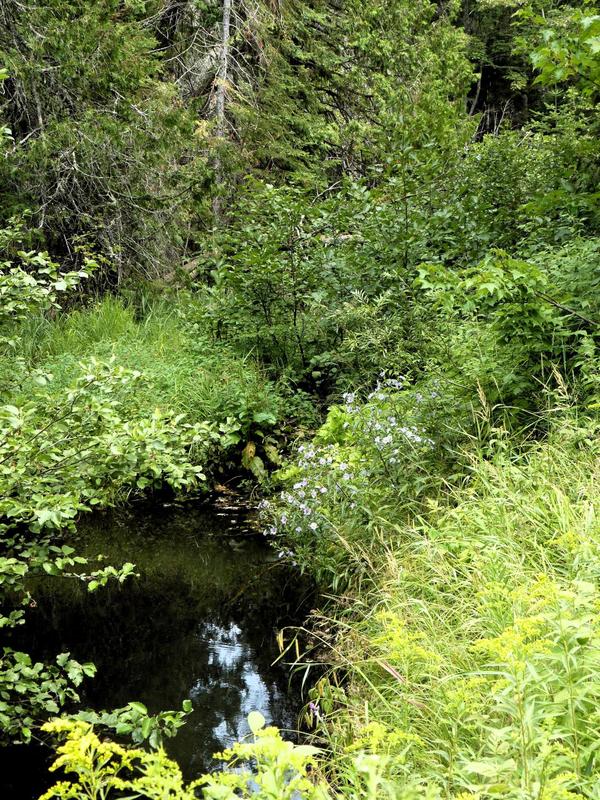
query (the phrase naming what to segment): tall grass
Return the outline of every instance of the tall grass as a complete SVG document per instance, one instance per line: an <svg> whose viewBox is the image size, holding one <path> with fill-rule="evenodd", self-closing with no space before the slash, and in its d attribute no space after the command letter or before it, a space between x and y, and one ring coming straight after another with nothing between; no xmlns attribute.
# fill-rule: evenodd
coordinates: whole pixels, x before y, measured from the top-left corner
<svg viewBox="0 0 600 800"><path fill-rule="evenodd" d="M332 711L320 728L332 748L342 794L347 797L550 798L597 797L600 784L598 725L600 721L600 529L595 510L600 497L599 447L595 423L561 419L554 422L548 440L519 455L503 440L493 457L473 462L470 482L444 501L432 501L419 518L403 525L381 513L371 531L380 554L368 590L364 581L356 604L340 603L330 623L338 629L330 680L319 683L311 696L318 711ZM378 787L373 795L359 794L356 787L364 784L363 768ZM328 705L333 686L338 703L334 712ZM369 761L355 761L358 752L368 753Z"/></svg>
<svg viewBox="0 0 600 800"><path fill-rule="evenodd" d="M54 319L48 316L30 319L20 332L17 352L8 354L3 360L4 394L8 397L31 391L31 375L40 371L51 374L56 389L69 383L77 373L79 361L91 357L105 360L114 359L118 365L143 372L144 378L133 396L128 398L133 410L151 413L155 407L168 408L186 415L189 421L224 421L230 416L248 429L256 415L266 414L271 418L278 417L280 401L276 391L266 378L258 364L249 357L241 358L226 346L209 340L202 330L187 317L192 304L188 298L155 299L145 304L143 316L139 315L136 308L120 298L105 296L102 300L85 308L71 311Z"/></svg>

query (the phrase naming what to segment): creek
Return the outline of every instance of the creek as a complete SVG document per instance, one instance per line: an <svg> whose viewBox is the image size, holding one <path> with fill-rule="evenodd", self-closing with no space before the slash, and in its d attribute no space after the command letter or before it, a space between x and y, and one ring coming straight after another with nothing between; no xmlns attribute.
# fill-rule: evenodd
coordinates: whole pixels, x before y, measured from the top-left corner
<svg viewBox="0 0 600 800"><path fill-rule="evenodd" d="M151 509L142 507L92 516L81 525L74 543L79 554L91 557L101 553L114 565L131 560L141 575L121 585L113 584L90 594L80 581L51 578L40 580L34 591L37 606L29 611L26 626L9 645L29 651L35 659L53 661L57 653L68 652L80 662L91 661L97 665L97 676L86 680L80 692L83 707L111 710L135 699L147 706L149 713L180 708L184 699L191 699L194 710L175 738L166 741L166 748L189 780L219 766L212 756L248 733L247 714L258 709L268 721L282 728L288 738L294 738L301 703L298 693L291 688L289 672L277 661L276 631L284 625L300 623L308 610L313 591L294 569L277 559L277 554L252 528L244 511L165 506ZM52 755L48 747L40 744L0 748L0 799L33 800L51 784L46 770Z"/></svg>

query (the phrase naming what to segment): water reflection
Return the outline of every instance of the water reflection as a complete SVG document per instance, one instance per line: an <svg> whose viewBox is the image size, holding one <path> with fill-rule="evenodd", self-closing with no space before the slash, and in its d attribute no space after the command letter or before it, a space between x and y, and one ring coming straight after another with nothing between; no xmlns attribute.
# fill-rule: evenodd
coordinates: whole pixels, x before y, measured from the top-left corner
<svg viewBox="0 0 600 800"><path fill-rule="evenodd" d="M191 688L189 696L199 714L195 715L195 735L197 739L212 743L212 750L224 749L248 734L247 715L254 710L260 710L267 721L290 727L294 721L287 695L277 681L269 678L255 652L251 642L237 623L231 622L224 626L208 623L199 626L198 639L207 646L207 661L201 675ZM215 725L215 709L219 711ZM212 725L210 732L206 728L208 724Z"/></svg>
<svg viewBox="0 0 600 800"><path fill-rule="evenodd" d="M248 733L247 713L258 709L268 721L293 732L299 705L283 668L272 665L277 655L274 632L282 625L299 621L305 610L306 594L297 575L279 563L260 538L234 534L231 519L185 508L96 517L81 532L78 548L89 556L103 551L112 563L134 560L142 576L137 580L90 594L74 581L43 580L35 589L37 604L17 645L43 659L51 660L57 652L68 651L80 661L92 661L99 667L97 677L84 688L84 704L94 708L115 708L135 699L144 703L152 713L169 708L180 708L184 698L192 699L193 712L187 724L167 746L188 779L218 766L211 757ZM16 787L0 795L19 800L35 798L40 785L33 787L30 779L28 786Z"/></svg>

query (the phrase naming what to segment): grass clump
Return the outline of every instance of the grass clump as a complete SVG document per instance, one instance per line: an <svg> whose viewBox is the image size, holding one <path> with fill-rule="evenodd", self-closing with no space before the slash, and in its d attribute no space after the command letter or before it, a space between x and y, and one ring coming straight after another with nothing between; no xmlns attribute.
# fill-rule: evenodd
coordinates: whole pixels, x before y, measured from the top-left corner
<svg viewBox="0 0 600 800"><path fill-rule="evenodd" d="M281 399L252 357L240 358L225 344L217 347L191 319L192 301L184 297L146 303L142 317L134 306L119 298L105 296L102 300L53 319L46 316L30 319L22 329L17 351L4 361L3 393L6 400L32 392L32 378L41 372L52 375L52 387L58 391L71 383L80 371L80 362L90 358L115 362L118 366L141 372L143 379L125 399L132 415L150 415L158 408L185 415L186 422L195 423L206 421L227 425L228 431L237 433L240 441L248 439L258 426L273 426L280 416Z"/></svg>

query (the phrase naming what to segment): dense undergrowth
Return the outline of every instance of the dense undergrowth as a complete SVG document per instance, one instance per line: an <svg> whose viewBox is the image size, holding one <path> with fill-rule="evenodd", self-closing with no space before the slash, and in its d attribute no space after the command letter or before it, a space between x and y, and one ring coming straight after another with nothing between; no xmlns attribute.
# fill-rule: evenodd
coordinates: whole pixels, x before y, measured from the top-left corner
<svg viewBox="0 0 600 800"><path fill-rule="evenodd" d="M549 431L543 441L517 445L503 427L492 429L485 451L466 446L462 454L462 480L444 492L438 479L419 500L423 460L418 450L441 445L410 424L378 449L382 460L372 458L347 409L333 413L336 426L345 414L354 430L332 445L330 423L318 438L320 443L302 452L288 479L295 482L281 496L275 525L292 527L297 556L308 569L315 561L323 567L328 584L345 579L345 594L316 625L316 652L329 651L332 670L312 691L309 718L334 755L334 776L344 797L356 780L357 752L370 753L369 768L377 777L376 797L594 797L598 780L596 714L600 649L597 627L598 534L595 509L598 496L597 420L579 415L558 392L547 419ZM365 419L377 426L380 411L389 421L390 397L379 391ZM395 487L399 475L405 484L414 483L414 502L406 504L407 491ZM325 482L317 462L330 462ZM309 652L298 663L306 669L313 663ZM397 459L398 439L405 439Z"/></svg>
<svg viewBox="0 0 600 800"><path fill-rule="evenodd" d="M17 334L18 344L10 345L3 362L2 395L7 404L4 408L4 480L14 482L3 489L4 514L15 520L30 521L21 503L38 500L41 507L56 515L51 524L58 529L87 505L108 505L130 495L169 483L175 490L206 482L206 473L224 467L229 459L238 468L243 446L254 434L266 438L266 432L278 421L280 398L253 361L237 357L225 347L211 350L188 319L185 300L178 304L156 303L141 321L137 321L134 309L110 297L84 310L76 310L55 321L32 316ZM28 465L34 458L39 468L32 474Z"/></svg>
<svg viewBox="0 0 600 800"><path fill-rule="evenodd" d="M222 756L234 768L187 785L161 749L162 736L175 734L190 707L149 717L141 705L53 720L95 668L62 654L46 665L6 646L0 661L0 724L4 741L28 741L42 732L60 741L57 765L68 773L45 797L97 800L249 796L274 800L302 797L561 800L600 796L598 712L600 666L598 489L600 165L598 130L600 14L591 2L484 0L451 3L313 0L283 3L192 2L30 1L27 21L18 2L0 4L2 187L0 191L0 628L25 624L35 575L84 581L90 591L135 578L135 566L88 563L62 541L83 514L160 491L196 498L226 478L262 492L265 532L320 584L324 600L303 631L282 633L283 657L305 673L307 727L317 746L294 747L252 715L249 739ZM110 741L114 733L130 736L137 750Z"/></svg>
<svg viewBox="0 0 600 800"><path fill-rule="evenodd" d="M140 373L140 379L132 389L123 388L121 395L128 417L147 416L157 409L183 415L188 423L212 422L230 435L232 445L235 441L234 434L239 434L239 442L245 442L262 423L268 429L281 419L281 399L276 387L271 384L255 360L237 355L227 343L215 346L195 320L195 302L184 293L165 300L155 298L144 301L141 309L125 301L110 296L55 319L32 318L20 333L18 345L6 363L6 396L23 396L35 390L35 379L41 372L52 376L44 387L50 394L65 390L81 372L80 362L94 359ZM215 464L222 460L218 447L208 459Z"/></svg>

